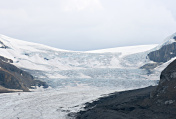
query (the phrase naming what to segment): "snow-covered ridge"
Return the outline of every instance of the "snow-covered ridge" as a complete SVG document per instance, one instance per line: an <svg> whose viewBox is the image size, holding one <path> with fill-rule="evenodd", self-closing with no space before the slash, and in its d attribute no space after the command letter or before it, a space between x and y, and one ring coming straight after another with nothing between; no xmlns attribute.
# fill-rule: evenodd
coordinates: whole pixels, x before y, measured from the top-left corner
<svg viewBox="0 0 176 119"><path fill-rule="evenodd" d="M9 36L1 35L0 33L0 41L2 41L2 43L7 44L10 48L15 49L21 48L22 49L27 49L26 47L24 48L24 46L31 46L29 50L36 49L34 50L38 49L34 47L38 46L39 49L40 47L52 50L67 52L71 52L88 53L117 53L132 54L146 51L151 49L157 46L158 44L142 45L132 46L128 46L112 48L103 49L88 51L77 51L65 50L56 48L41 44L37 43L27 42L29 41L24 41L8 37Z"/></svg>
<svg viewBox="0 0 176 119"><path fill-rule="evenodd" d="M47 46L35 43L32 43L15 39L2 35L0 35L0 41L4 43L5 45L9 47L10 48L0 48L0 55L11 59L14 60L14 64L19 67L34 70L41 70L48 71L52 70L56 71L61 70L85 69L90 68L117 68L122 67L120 63L120 61L123 57L124 56L133 54L146 51L155 47L157 45L147 45L135 46L123 47L93 51L80 52L76 51L71 51L54 48Z"/></svg>
<svg viewBox="0 0 176 119"><path fill-rule="evenodd" d="M65 50L56 48L41 44L37 43L34 43L26 41L16 39L3 35L0 34L0 41L1 41L5 44L7 44L10 48L15 49L26 49L29 48L28 50L32 50L31 51L35 49L36 51L37 47L36 49L37 45L40 49L40 47L52 50L60 51L69 52L75 52L73 51ZM25 47L23 46L30 46L26 48L27 47L23 48Z"/></svg>
<svg viewBox="0 0 176 119"><path fill-rule="evenodd" d="M150 50L158 45L159 44L153 44L149 45L144 45L132 46L128 46L113 48L104 49L89 51L86 52L88 53L122 53L122 56L133 54L143 52Z"/></svg>
<svg viewBox="0 0 176 119"><path fill-rule="evenodd" d="M163 43L162 44L162 45L166 45L171 44L174 42L176 42L176 33L173 34L165 39Z"/></svg>
<svg viewBox="0 0 176 119"><path fill-rule="evenodd" d="M166 38L163 42L153 49L154 50L158 50L162 47L166 45L172 44L172 43L176 42L176 33L175 33L171 35Z"/></svg>

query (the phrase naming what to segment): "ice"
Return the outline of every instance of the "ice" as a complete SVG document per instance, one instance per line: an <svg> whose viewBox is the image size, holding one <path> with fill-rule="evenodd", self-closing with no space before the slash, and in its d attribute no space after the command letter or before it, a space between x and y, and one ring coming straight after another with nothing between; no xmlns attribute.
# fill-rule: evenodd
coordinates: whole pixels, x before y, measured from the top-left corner
<svg viewBox="0 0 176 119"><path fill-rule="evenodd" d="M0 99L1 102L0 107L0 118L5 119L32 119L63 119L67 118L67 114L72 112L76 112L80 110L84 107L84 103L92 101L97 99L97 98L115 91L119 91L139 88L146 87L152 85L156 85L159 78L158 76L160 71L168 64L165 64L158 69L154 69L154 73L149 75L148 71L140 68L142 66L147 63L152 62L147 58L147 54L158 45L152 45L132 46L115 48L92 51L87 51L83 52L63 50L54 48L36 43L32 43L15 39L2 35L0 35L0 41L9 48L0 48L0 55L11 59L15 62L13 64L22 69L30 73L37 79L47 82L51 88L45 89L38 87L34 92L26 93L22 92L19 96L18 93L5 94L1 94Z"/></svg>

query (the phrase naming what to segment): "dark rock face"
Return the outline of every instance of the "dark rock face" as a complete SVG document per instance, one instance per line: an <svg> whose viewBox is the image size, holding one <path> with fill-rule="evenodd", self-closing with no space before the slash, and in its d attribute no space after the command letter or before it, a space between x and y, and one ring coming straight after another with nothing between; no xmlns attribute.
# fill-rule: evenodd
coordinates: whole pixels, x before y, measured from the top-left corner
<svg viewBox="0 0 176 119"><path fill-rule="evenodd" d="M0 60L7 63L13 63L13 60L0 56Z"/></svg>
<svg viewBox="0 0 176 119"><path fill-rule="evenodd" d="M155 62L166 62L170 60L171 58L176 57L176 42L173 43L168 45L166 45L162 47L158 50L151 52L148 54L149 59Z"/></svg>
<svg viewBox="0 0 176 119"><path fill-rule="evenodd" d="M176 36L175 36L172 38L176 40Z"/></svg>
<svg viewBox="0 0 176 119"><path fill-rule="evenodd" d="M76 114L76 119L176 119L176 60L175 60L163 70L160 77L161 77L159 84L157 87L148 87L146 88L129 91L119 92L113 94L107 97L100 98L99 100L95 101L92 103L87 103L85 107L86 111L80 111L79 113L75 114L70 114L70 116L75 116Z"/></svg>
<svg viewBox="0 0 176 119"><path fill-rule="evenodd" d="M111 95L107 97L101 98L97 101L92 102L94 103L87 104L86 109L86 111L82 111L78 113L77 112L76 119L151 119L149 117L152 112L151 111L147 112L150 115L145 118L143 118L141 114L139 113L144 113L143 110L144 110L148 107L146 106L141 106L141 104L144 98L149 97L151 91L155 89L155 87L151 87L147 88L130 91L118 92Z"/></svg>
<svg viewBox="0 0 176 119"><path fill-rule="evenodd" d="M13 62L12 60L5 58L1 56L0 57L0 85L6 88L11 89L19 89L25 91L29 91L29 89L27 89L32 87L30 86L36 86L34 85L41 86L47 87L48 85L44 82L38 80L34 80L33 76L26 72L9 63L9 62Z"/></svg>
<svg viewBox="0 0 176 119"><path fill-rule="evenodd" d="M156 91L153 92L151 96L152 96L152 98L156 103L161 104L171 104L176 106L176 60L175 60L165 68L162 72L160 77L160 81L158 86L156 90Z"/></svg>
<svg viewBox="0 0 176 119"><path fill-rule="evenodd" d="M29 89L23 84L19 81L19 79L14 76L14 75L9 72L5 70L0 70L0 85L6 88L11 89L19 89L25 91L29 91Z"/></svg>

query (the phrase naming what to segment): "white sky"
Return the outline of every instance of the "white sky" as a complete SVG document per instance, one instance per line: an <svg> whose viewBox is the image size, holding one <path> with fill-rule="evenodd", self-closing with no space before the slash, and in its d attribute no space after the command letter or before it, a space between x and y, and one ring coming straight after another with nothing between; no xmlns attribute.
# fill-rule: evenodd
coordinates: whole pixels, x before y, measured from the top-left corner
<svg viewBox="0 0 176 119"><path fill-rule="evenodd" d="M15 38L28 41L44 44L62 49L73 50L92 50L106 48L110 48L114 47L123 46L149 44L161 43L166 37L176 32L176 0L0 0L0 34L6 35Z"/></svg>

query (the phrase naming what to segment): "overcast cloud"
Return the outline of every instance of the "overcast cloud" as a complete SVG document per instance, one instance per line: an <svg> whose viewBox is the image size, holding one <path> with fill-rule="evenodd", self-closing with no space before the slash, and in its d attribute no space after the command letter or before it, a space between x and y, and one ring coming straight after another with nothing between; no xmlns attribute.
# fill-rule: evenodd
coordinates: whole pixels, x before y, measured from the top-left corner
<svg viewBox="0 0 176 119"><path fill-rule="evenodd" d="M162 43L165 37L172 34L172 33L176 32L176 0L0 0L0 34L6 35L15 38L32 42L35 42L44 44L62 49L73 50L90 50L114 47L123 46L136 45L149 44Z"/></svg>

